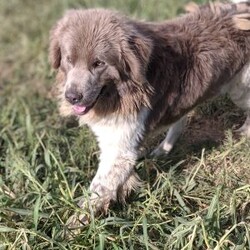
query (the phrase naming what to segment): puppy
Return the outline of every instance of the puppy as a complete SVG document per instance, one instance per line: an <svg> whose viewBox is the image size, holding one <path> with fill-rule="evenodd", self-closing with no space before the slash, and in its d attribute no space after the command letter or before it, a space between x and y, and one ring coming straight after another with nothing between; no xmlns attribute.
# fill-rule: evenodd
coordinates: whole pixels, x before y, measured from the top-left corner
<svg viewBox="0 0 250 250"><path fill-rule="evenodd" d="M217 95L228 93L236 104L247 112L246 123L238 130L250 138L250 7L246 2L239 4L212 4L199 7L187 14L173 20L156 23L144 22L132 20L114 11L101 9L74 10L68 11L64 17L57 22L51 31L50 40L50 61L53 68L57 70L57 88L59 100L60 112L63 116L77 116L80 126L86 124L92 129L96 136L101 150L99 167L95 176L90 185L91 197L91 203L95 211L106 212L111 201L119 201L124 202L127 195L139 185L140 181L134 169L136 161L140 155L141 145L152 132L165 130L169 129L166 137L160 145L153 151L152 155L157 156L169 153L185 125L185 115L197 105ZM84 206L82 201L80 206Z"/></svg>

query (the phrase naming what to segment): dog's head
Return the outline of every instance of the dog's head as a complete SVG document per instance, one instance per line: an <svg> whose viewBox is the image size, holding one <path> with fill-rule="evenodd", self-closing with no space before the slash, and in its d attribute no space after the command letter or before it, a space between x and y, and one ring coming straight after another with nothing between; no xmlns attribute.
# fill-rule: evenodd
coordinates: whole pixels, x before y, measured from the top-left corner
<svg viewBox="0 0 250 250"><path fill-rule="evenodd" d="M90 9L88 10L71 10L52 28L50 39L50 61L52 66L59 71L62 76L61 90L62 112L65 115L72 115L83 116L92 111L96 114L101 115L105 115L119 110L131 112L143 105L148 105L148 88L146 81L145 74L151 52L151 44L150 40L138 32L133 23L115 12L99 9Z"/></svg>

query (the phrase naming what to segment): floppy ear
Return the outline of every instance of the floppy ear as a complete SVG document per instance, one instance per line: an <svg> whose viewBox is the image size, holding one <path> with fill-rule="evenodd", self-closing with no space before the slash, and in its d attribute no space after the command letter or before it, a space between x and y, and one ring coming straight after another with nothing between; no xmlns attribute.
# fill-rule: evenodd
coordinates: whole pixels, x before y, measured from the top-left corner
<svg viewBox="0 0 250 250"><path fill-rule="evenodd" d="M61 55L60 40L63 33L67 27L68 21L69 23L70 18L76 14L76 10L72 9L71 10L67 10L63 17L54 25L50 31L50 37L49 56L49 60L52 67L56 69L59 68L61 61Z"/></svg>
<svg viewBox="0 0 250 250"><path fill-rule="evenodd" d="M61 53L59 41L60 31L60 26L61 25L57 24L51 29L50 33L50 37L49 54L49 59L51 66L55 69L59 68L61 60Z"/></svg>
<svg viewBox="0 0 250 250"><path fill-rule="evenodd" d="M151 55L152 45L150 40L146 38L136 34L134 36L134 34L130 36L129 35L128 40L126 40L122 43L121 52L121 61L123 73L127 77L137 82L142 82L140 81L146 80L144 78L150 58Z"/></svg>

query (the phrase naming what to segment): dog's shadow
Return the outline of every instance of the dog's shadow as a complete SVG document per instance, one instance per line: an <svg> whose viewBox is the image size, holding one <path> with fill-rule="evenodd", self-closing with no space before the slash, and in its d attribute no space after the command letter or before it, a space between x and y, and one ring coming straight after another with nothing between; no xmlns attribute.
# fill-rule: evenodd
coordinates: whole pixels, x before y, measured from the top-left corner
<svg viewBox="0 0 250 250"><path fill-rule="evenodd" d="M139 169L139 173L143 180L152 183L154 181L158 171L168 172L172 166L178 166L177 172L180 172L186 168L188 162L193 161L195 157L200 158L204 148L208 153L215 149L220 147L225 141L227 131L231 131L234 139L238 139L240 135L234 131L244 124L245 114L233 104L229 99L222 97L200 106L190 114L188 125L179 139L171 152L166 156L158 159L154 159L147 157L141 160L142 165L146 165L147 171ZM164 139L164 134L158 141L157 145L160 141Z"/></svg>

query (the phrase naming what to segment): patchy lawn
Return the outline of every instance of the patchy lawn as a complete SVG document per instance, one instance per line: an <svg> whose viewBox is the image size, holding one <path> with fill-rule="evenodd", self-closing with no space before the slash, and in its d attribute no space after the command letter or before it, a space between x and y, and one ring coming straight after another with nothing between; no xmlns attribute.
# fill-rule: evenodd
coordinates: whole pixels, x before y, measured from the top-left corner
<svg viewBox="0 0 250 250"><path fill-rule="evenodd" d="M145 186L131 196L126 207L115 205L106 217L93 218L90 224L85 226L77 236L65 238L65 224L69 216L78 210L76 204L80 196L88 194L88 186L97 168L99 152L92 133L86 128L77 128L74 121L64 120L58 116L56 103L49 93L54 80L54 74L48 65L47 54L49 29L66 9L74 7L112 7L132 16L148 20L161 20L175 16L180 13L187 0L127 0L101 0L97 1L85 0L45 0L41 1L27 0L1 0L0 5L0 143L0 249L168 249L250 249L250 142L233 132L244 122L244 114L239 110L226 98L220 98L197 108L190 116L188 127L171 154L164 160L145 159L137 163L137 171L145 182Z"/></svg>

